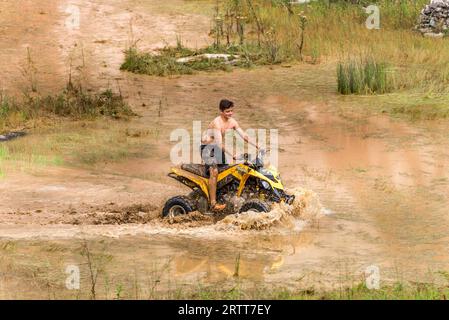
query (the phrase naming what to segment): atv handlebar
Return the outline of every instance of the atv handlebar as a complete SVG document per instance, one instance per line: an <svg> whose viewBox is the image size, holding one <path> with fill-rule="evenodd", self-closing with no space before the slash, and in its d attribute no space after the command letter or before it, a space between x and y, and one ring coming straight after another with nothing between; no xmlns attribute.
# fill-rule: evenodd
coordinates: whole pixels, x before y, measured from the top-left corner
<svg viewBox="0 0 449 320"><path fill-rule="evenodd" d="M242 161L246 164L252 164L256 166L263 166L264 161L263 160L263 159L266 154L266 150L264 149L259 149L259 150L254 161L251 159L251 155L249 153L245 153L239 156L240 157L235 157L235 160L238 161Z"/></svg>

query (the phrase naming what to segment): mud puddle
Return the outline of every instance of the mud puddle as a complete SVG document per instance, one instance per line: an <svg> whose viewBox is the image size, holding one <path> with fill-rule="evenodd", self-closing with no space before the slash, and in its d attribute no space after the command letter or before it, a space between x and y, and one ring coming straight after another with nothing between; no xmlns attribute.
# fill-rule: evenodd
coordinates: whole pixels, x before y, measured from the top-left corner
<svg viewBox="0 0 449 320"><path fill-rule="evenodd" d="M162 218L161 213L161 207L151 203L128 205L123 206L112 202L102 206L86 205L80 205L63 210L50 213L39 209L32 212L6 212L2 214L4 223L1 229L1 238L8 239L38 238L42 239L63 238L77 238L101 236L105 236L117 238L122 236L163 234L172 235L185 235L210 238L243 236L248 235L261 235L295 233L301 230L308 223L312 223L321 217L323 209L317 195L309 190L299 189L292 192L297 197L292 205L282 204L275 204L272 210L266 213L259 213L251 211L224 216L220 215L206 215L196 212L170 218ZM53 230L58 230L57 234Z"/></svg>

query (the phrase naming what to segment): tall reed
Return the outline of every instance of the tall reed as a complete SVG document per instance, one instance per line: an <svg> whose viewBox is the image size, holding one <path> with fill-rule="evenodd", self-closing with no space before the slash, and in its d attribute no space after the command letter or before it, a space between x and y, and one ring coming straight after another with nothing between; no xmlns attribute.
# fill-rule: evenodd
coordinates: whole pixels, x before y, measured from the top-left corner
<svg viewBox="0 0 449 320"><path fill-rule="evenodd" d="M338 92L342 94L373 94L371 93L383 94L389 92L393 89L393 82L389 73L387 63L378 62L372 59L368 59L364 60L352 58L344 62L339 62L337 68L337 74Z"/></svg>

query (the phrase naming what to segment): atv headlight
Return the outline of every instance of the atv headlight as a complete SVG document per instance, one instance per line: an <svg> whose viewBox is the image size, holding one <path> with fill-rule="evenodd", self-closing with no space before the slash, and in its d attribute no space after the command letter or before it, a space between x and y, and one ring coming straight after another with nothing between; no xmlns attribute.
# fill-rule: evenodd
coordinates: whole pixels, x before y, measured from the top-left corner
<svg viewBox="0 0 449 320"><path fill-rule="evenodd" d="M270 185L267 181L263 181L262 179L261 183L262 187L267 190L270 190L271 189Z"/></svg>

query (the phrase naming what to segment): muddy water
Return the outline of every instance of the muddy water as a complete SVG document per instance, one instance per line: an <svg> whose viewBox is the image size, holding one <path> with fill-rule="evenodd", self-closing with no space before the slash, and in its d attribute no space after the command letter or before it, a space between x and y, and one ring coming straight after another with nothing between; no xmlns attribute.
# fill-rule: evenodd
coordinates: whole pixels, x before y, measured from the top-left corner
<svg viewBox="0 0 449 320"><path fill-rule="evenodd" d="M71 249L71 242L86 238L96 243L109 242L108 251L116 261L129 261L129 247L133 247L133 256L148 271L152 263L169 263L169 273L184 281L233 279L237 256L240 266L239 276L250 280L289 285L333 286L361 279L367 266L377 265L384 280L430 281L439 277L433 272L447 269L449 258L445 248L449 245L447 212L449 181L447 154L449 143L445 124L408 123L369 113L354 105L350 98L340 98L334 92L334 78L329 66L276 67L272 69L238 70L231 73L207 74L168 78L157 78L123 73L118 70L123 57L122 50L136 39L142 48L152 49L175 41L178 34L192 47L207 42L208 18L181 0L163 6L157 1L60 1L42 2L22 1L22 5L32 18L24 25L18 23L19 7L3 1L1 33L8 36L0 42L2 58L0 64L2 86L11 92L26 87L29 80L14 68L30 44L36 64L39 88L45 91L55 90L66 81L71 64L75 76L95 87L119 89L141 116L125 126L134 130L154 132L152 140L147 136L137 138L151 145L151 155L115 163L107 162L94 168L45 168L37 171L12 173L0 181L2 200L0 207L2 239L17 243L17 255L24 253L26 241L35 241L28 254L43 255L49 259L76 260L54 251L41 253L42 248L56 244L62 251ZM285 184L291 189L300 187L315 191L324 207L324 216L304 224L300 218L294 226L259 231L228 230L208 221L171 224L146 219L160 208L166 198L187 191L165 176L171 165L169 159L169 132L178 127L191 131L192 121L200 120L205 125L216 113L216 104L223 96L236 101L236 116L243 128L278 128L280 133L279 168ZM123 207L153 204L156 210L133 213L143 215L142 220L104 219L104 214L117 214L108 205ZM70 5L80 6L80 28L68 28L66 8ZM109 268L118 277L128 271L113 263ZM12 263L25 263L11 253ZM57 271L61 265L50 263Z"/></svg>
<svg viewBox="0 0 449 320"><path fill-rule="evenodd" d="M433 280L432 271L446 269L447 255L444 250L448 228L447 207L448 173L445 146L448 138L436 137L433 129L425 127L413 127L381 117L353 118L342 120L326 112L316 112L316 108L311 107L312 123L304 128L310 137L304 137L296 150L295 164L286 165L294 170L300 166L304 173L292 175L293 181L298 181L318 192L326 205L334 214L322 221L326 231L315 239L326 249L337 250L326 257L327 263L348 264L350 273L372 264L380 267L384 275L398 279L420 279ZM295 150L295 143L291 141L289 150ZM334 243L339 243L338 250Z"/></svg>

